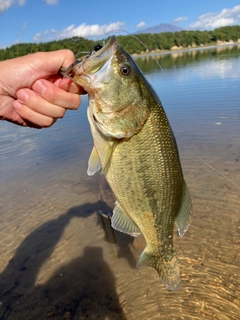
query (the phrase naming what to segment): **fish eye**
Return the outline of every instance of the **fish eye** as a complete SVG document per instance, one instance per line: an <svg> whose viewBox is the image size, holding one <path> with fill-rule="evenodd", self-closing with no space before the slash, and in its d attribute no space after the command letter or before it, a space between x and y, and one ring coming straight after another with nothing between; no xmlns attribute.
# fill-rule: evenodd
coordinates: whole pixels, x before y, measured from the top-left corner
<svg viewBox="0 0 240 320"><path fill-rule="evenodd" d="M129 76L131 72L131 69L129 65L124 65L120 67L120 73L124 76Z"/></svg>

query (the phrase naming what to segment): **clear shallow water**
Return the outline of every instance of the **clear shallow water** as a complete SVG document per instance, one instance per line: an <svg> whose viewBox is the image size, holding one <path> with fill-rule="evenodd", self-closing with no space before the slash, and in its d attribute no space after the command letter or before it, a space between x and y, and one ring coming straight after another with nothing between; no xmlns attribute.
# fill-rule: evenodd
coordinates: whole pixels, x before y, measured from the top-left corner
<svg viewBox="0 0 240 320"><path fill-rule="evenodd" d="M180 239L175 233L175 244L181 264L182 276L182 288L175 292L168 292L160 282L156 271L150 268L135 269L136 261L144 247L144 240L140 238L133 239L126 235L111 230L108 219L102 218L96 213L100 210L110 211L114 200L104 181L100 176L88 177L86 173L88 158L92 148L92 141L86 117L87 97L83 97L83 102L78 112L70 112L50 129L40 130L21 128L1 121L0 130L0 302L0 319L111 319L240 319L240 189L208 166L213 167L240 186L240 89L240 56L238 46L158 56L164 72L159 69L150 56L136 60L160 96L174 131L178 144L185 176L193 199L194 213L193 224L184 237Z"/></svg>

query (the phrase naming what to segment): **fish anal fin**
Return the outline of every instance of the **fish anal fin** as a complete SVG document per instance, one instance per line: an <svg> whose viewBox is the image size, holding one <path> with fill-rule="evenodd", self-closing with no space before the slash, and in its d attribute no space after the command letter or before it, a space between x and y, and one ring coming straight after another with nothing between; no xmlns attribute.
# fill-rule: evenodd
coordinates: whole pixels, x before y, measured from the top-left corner
<svg viewBox="0 0 240 320"><path fill-rule="evenodd" d="M137 264L137 267L144 266L148 266L154 268L158 273L161 281L167 289L172 290L177 290L180 288L181 284L181 280L180 269L179 265L178 260L174 252L173 252L171 257L170 258L168 257L167 261L157 254L153 254L147 251L147 247L142 253Z"/></svg>
<svg viewBox="0 0 240 320"><path fill-rule="evenodd" d="M192 220L192 204L191 197L189 191L185 182L184 183L182 198L181 205L178 213L175 218L175 224L178 230L178 234L182 237L186 232L191 224Z"/></svg>
<svg viewBox="0 0 240 320"><path fill-rule="evenodd" d="M140 235L141 233L138 227L137 226L129 216L127 215L118 202L116 202L116 205L113 211L113 215L111 220L111 224L114 229L119 231L130 235L135 237Z"/></svg>
<svg viewBox="0 0 240 320"><path fill-rule="evenodd" d="M95 173L101 169L101 165L100 160L96 147L94 146L90 155L90 157L88 163L88 167L87 174L90 176L94 175Z"/></svg>

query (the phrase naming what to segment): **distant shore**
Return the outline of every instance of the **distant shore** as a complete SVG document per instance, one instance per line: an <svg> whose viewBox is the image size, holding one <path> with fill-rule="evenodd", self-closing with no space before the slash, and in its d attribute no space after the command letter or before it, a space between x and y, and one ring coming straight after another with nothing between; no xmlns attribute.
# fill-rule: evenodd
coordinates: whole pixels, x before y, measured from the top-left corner
<svg viewBox="0 0 240 320"><path fill-rule="evenodd" d="M230 46L240 46L240 39L237 39L239 40L235 42L233 41L225 42L227 41L219 41L215 43L217 44L209 44L197 46L179 47L175 46L173 47L169 50L156 50L143 52L139 54L136 53L132 54L132 56L137 58L142 56L153 55L157 55L170 54L184 52L199 50L205 50L213 48L218 48Z"/></svg>

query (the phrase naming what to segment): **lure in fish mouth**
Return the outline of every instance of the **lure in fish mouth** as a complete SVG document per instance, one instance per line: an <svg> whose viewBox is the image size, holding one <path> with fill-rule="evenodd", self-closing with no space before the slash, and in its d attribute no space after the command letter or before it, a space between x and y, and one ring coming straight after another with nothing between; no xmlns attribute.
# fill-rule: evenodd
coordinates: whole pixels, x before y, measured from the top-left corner
<svg viewBox="0 0 240 320"><path fill-rule="evenodd" d="M93 138L94 146L88 162L88 174L92 175L101 169L113 191L116 197L116 205L113 211L112 222L112 227L119 231L135 236L142 234L146 241L146 247L139 259L137 266L146 265L156 269L164 285L171 290L179 289L181 281L179 264L173 244L174 222L180 236L184 235L191 223L192 211L191 197L184 179L175 138L160 100L132 58L118 43L113 35L104 47L93 50L79 61L71 65L66 71L66 76L84 88L89 97L88 118Z"/></svg>
<svg viewBox="0 0 240 320"><path fill-rule="evenodd" d="M78 59L65 70L64 75L72 79L76 82L77 82L77 75L80 74L85 74L86 77L90 72L92 74L99 70L107 60L107 59L111 58L112 54L112 53L117 45L116 37L112 37L107 44L103 47L99 44L98 44L91 50L90 50L89 54L85 56L78 60Z"/></svg>

